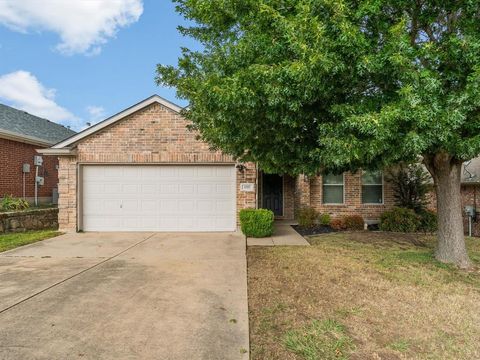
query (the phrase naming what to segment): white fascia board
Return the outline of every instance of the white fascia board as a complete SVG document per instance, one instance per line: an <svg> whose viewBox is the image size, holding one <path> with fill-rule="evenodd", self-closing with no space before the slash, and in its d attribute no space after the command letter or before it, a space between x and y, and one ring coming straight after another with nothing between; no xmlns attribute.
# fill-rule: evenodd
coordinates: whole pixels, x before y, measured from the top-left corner
<svg viewBox="0 0 480 360"><path fill-rule="evenodd" d="M45 148L43 149L36 149L37 152L43 155L50 156L75 156L77 153L76 149L64 148L59 149L49 148Z"/></svg>

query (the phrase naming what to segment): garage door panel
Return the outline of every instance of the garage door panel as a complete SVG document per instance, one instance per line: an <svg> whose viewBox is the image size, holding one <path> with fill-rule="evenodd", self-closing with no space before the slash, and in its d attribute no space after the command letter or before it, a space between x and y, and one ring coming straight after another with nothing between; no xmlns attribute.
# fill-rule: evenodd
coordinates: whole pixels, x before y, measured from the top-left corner
<svg viewBox="0 0 480 360"><path fill-rule="evenodd" d="M140 202L140 207L143 214L148 213L156 213L158 209L157 206L157 202L153 200L147 200L141 199Z"/></svg>
<svg viewBox="0 0 480 360"><path fill-rule="evenodd" d="M236 189L235 168L231 166L117 166L83 166L83 229L87 231L232 231L236 229Z"/></svg>
<svg viewBox="0 0 480 360"><path fill-rule="evenodd" d="M161 214L167 214L170 212L174 212L178 211L178 201L174 199L168 200L170 199L163 199L159 201L160 206L160 210L159 208Z"/></svg>
<svg viewBox="0 0 480 360"><path fill-rule="evenodd" d="M157 189L156 184L152 183L153 184L142 184L140 188L142 194L153 194L157 192L156 189Z"/></svg>
<svg viewBox="0 0 480 360"><path fill-rule="evenodd" d="M112 215L106 216L98 215L94 217L86 217L84 220L84 225L85 229L91 229L88 231L113 231L110 229L118 228L122 228L122 218L118 217L110 216Z"/></svg>
<svg viewBox="0 0 480 360"><path fill-rule="evenodd" d="M216 193L221 194L230 194L232 192L232 188L233 186L229 184L224 184L226 185L217 185L216 188Z"/></svg>
<svg viewBox="0 0 480 360"><path fill-rule="evenodd" d="M222 217L216 217L215 220L215 228L221 229L224 231L229 231L226 229L229 229L231 225L231 216L224 216ZM234 216L235 216L235 214L231 214Z"/></svg>
<svg viewBox="0 0 480 360"><path fill-rule="evenodd" d="M213 194L215 189L215 185L211 184L198 184L197 189L198 194L209 194L207 195Z"/></svg>
<svg viewBox="0 0 480 360"><path fill-rule="evenodd" d="M194 193L195 187L193 184L181 184L178 189L179 193L183 195L190 195Z"/></svg>
<svg viewBox="0 0 480 360"><path fill-rule="evenodd" d="M178 185L176 184L161 184L159 189L161 194L177 194L178 192Z"/></svg>
<svg viewBox="0 0 480 360"><path fill-rule="evenodd" d="M114 166L110 167L106 167L98 168L98 174L99 178L108 179L120 179L124 174L124 167L119 167Z"/></svg>

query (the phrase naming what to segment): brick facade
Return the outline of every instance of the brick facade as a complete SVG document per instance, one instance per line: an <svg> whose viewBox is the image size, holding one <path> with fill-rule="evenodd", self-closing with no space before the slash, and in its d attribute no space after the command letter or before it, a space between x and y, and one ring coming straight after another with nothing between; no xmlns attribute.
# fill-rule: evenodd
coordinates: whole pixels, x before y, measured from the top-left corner
<svg viewBox="0 0 480 360"><path fill-rule="evenodd" d="M232 158L219 152L212 152L207 144L197 139L197 134L188 130L186 120L177 113L158 103L154 103L93 134L76 144L77 156L61 156L59 171L59 228L63 231L73 231L77 230L79 223L77 216L77 196L81 181L77 178L79 166L83 164L212 164L236 164ZM257 173L255 164L247 163L237 170L237 210L249 207L256 207L256 192L240 192L240 183L245 182L256 183Z"/></svg>
<svg viewBox="0 0 480 360"><path fill-rule="evenodd" d="M310 183L311 201L310 205L316 209L319 213L327 213L334 217L349 215L360 215L366 220L378 220L384 211L393 207L394 203L393 193L391 184L383 180L383 204L363 204L361 196L362 192L361 171L354 173L344 173L344 204L323 204L322 177L318 176L311 179Z"/></svg>
<svg viewBox="0 0 480 360"><path fill-rule="evenodd" d="M6 195L12 195L16 197L23 197L23 176L22 167L24 163L30 164L30 172L25 174L25 196L29 201L33 201L35 184L35 169L33 161L35 155L40 155L35 151L41 146L0 138L0 198ZM44 161L43 166L39 168L39 176L43 176L45 181L43 186L38 186L38 196L44 201L51 201L53 188L57 187L58 177L57 167L58 163L57 157L44 157Z"/></svg>
<svg viewBox="0 0 480 360"><path fill-rule="evenodd" d="M344 180L344 204L323 204L322 176L309 177L304 175L294 177L284 176L284 216L276 218L292 220L295 218L295 211L302 208L309 207L313 207L320 213L327 213L334 217L338 217L348 215L360 215L366 220L378 220L384 211L393 207L394 203L393 193L391 184L384 180L383 187L383 204L362 204L361 195L362 184L361 183L361 175L359 171L356 173L345 173ZM261 194L258 203L261 208Z"/></svg>
<svg viewBox="0 0 480 360"><path fill-rule="evenodd" d="M81 191L81 181L78 177L79 169L83 164L236 164L232 158L220 152L211 151L208 145L197 139L197 134L188 130L186 121L177 113L158 103L154 103L81 140L73 146L76 150L76 155L63 155L59 157L59 228L63 231L74 231L78 229L79 221L78 215L81 211L77 199ZM349 215L360 215L366 220L378 220L382 212L394 206L392 186L389 182L383 181L383 204L362 204L361 195L361 172L344 174L344 204L323 204L322 176L310 177L303 175L297 177L283 176L283 216L277 218L292 220L295 216L295 211L303 207L311 206L321 213L327 213L334 217ZM237 211L244 208L261 207L262 201L261 173L252 162L237 167ZM463 186L462 191L464 205L480 201L477 197L473 186ZM56 176L49 179L56 164L55 157L45 157L45 161L47 173L46 184L56 183ZM33 152L28 153L21 144L23 150L7 150L11 152L25 155L18 163L33 159ZM242 192L239 185L244 182L255 183L255 192ZM475 226L475 232L480 236L480 226ZM47 191L44 187L41 194Z"/></svg>

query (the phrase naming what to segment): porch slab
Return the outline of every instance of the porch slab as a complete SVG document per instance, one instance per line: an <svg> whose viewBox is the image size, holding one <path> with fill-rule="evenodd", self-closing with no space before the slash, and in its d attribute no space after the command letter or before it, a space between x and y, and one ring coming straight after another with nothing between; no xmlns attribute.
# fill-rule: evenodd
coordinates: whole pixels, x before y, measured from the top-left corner
<svg viewBox="0 0 480 360"><path fill-rule="evenodd" d="M264 238L247 238L247 246L310 246L308 242L289 225L284 222L275 222L274 234L270 237Z"/></svg>

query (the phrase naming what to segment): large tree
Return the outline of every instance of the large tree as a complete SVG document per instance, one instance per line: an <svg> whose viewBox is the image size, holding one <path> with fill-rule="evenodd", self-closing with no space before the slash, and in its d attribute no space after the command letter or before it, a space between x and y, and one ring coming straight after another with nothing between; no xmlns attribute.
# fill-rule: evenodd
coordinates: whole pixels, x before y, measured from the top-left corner
<svg viewBox="0 0 480 360"><path fill-rule="evenodd" d="M263 169L274 172L315 174L322 171L335 172L365 168L380 168L402 161L422 160L433 177L436 191L439 222L437 259L464 267L471 265L465 247L461 214L460 181L462 162L479 155L480 149L480 0L259 0L176 0L177 11L190 21L192 26L179 28L182 34L193 37L203 45L200 51L184 49L177 66L158 66L157 83L175 87L180 97L189 100L190 106L185 114L204 140L241 160L258 162Z"/></svg>

